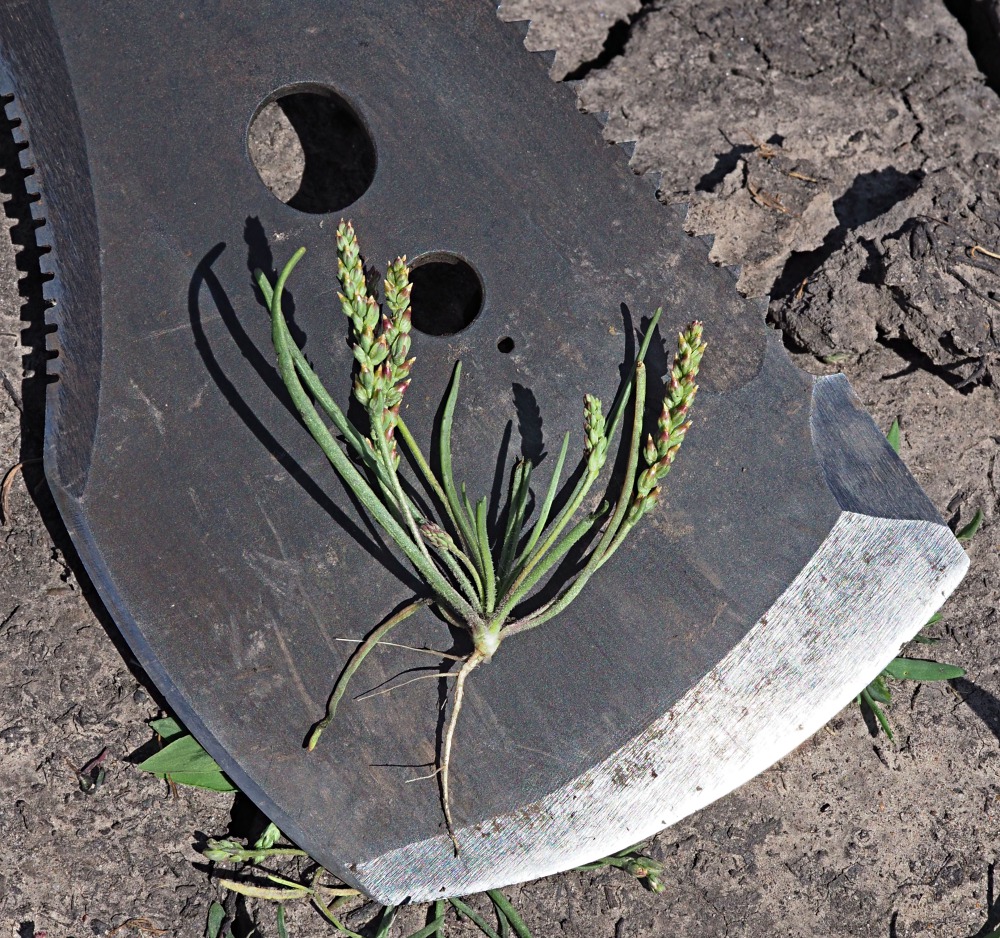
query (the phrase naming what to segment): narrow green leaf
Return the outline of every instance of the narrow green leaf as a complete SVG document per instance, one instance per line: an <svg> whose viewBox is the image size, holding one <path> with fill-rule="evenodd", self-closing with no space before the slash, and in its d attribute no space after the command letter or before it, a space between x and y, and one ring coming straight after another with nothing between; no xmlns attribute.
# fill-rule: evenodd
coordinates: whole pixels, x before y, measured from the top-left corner
<svg viewBox="0 0 1000 938"><path fill-rule="evenodd" d="M957 666L919 659L901 658L896 658L885 668L885 673L898 680L910 680L924 682L951 680L965 675L967 671Z"/></svg>
<svg viewBox="0 0 1000 938"><path fill-rule="evenodd" d="M530 490L530 479L533 465L526 460L520 460L515 466L508 496L507 521L502 542L498 573L503 578L510 569L515 556L517 544L520 539L523 526L525 511Z"/></svg>
<svg viewBox="0 0 1000 938"><path fill-rule="evenodd" d="M467 918L475 925L479 928L481 932L489 938L499 938L496 932L478 913L462 900L457 898L450 898L449 901L456 910Z"/></svg>
<svg viewBox="0 0 1000 938"><path fill-rule="evenodd" d="M609 411L606 426L606 434L609 446L613 441L616 431L631 394L637 366L643 362L652 338L662 314L662 308L657 308L654 312L644 335L635 362L623 382Z"/></svg>
<svg viewBox="0 0 1000 938"><path fill-rule="evenodd" d="M471 524L459 499L454 479L452 460L451 440L454 415L460 384L462 366L460 360L455 366L443 408L439 439L439 456L441 468L441 482L452 516L457 524L465 551L472 559L479 555L475 548L476 541ZM484 572L479 565L480 576Z"/></svg>
<svg viewBox="0 0 1000 938"><path fill-rule="evenodd" d="M476 531L479 542L479 548L483 569L483 579L486 591L485 604L485 613L490 614L494 611L496 600L496 580L494 566L488 538L487 521L488 499L484 496L476 505Z"/></svg>
<svg viewBox="0 0 1000 938"><path fill-rule="evenodd" d="M943 619L943 615L941 612L937 612L930 617L925 625L925 627L935 624Z"/></svg>
<svg viewBox="0 0 1000 938"><path fill-rule="evenodd" d="M979 530L984 520L984 515L981 509L977 509L973 519L956 533L956 538L963 543L969 543Z"/></svg>
<svg viewBox="0 0 1000 938"><path fill-rule="evenodd" d="M192 736L187 735L176 739L137 766L141 770L149 772L161 778L170 777L175 783L214 791L225 792L235 791L236 787L227 779L215 761Z"/></svg>
<svg viewBox="0 0 1000 938"><path fill-rule="evenodd" d="M288 938L285 919L285 909L283 904L279 903L277 907L276 920L276 925L278 938Z"/></svg>
<svg viewBox="0 0 1000 938"><path fill-rule="evenodd" d="M509 938L511 927L509 921L500 908L494 903L494 910L497 918L499 938Z"/></svg>
<svg viewBox="0 0 1000 938"><path fill-rule="evenodd" d="M506 896L500 890L489 890L487 893L499 912L502 912L513 928L518 938L532 938L531 934L516 909Z"/></svg>
<svg viewBox="0 0 1000 938"><path fill-rule="evenodd" d="M312 900L314 907L337 929L339 933L350 938L362 938L364 937L346 927L338 920L329 907L316 896L312 895Z"/></svg>
<svg viewBox="0 0 1000 938"><path fill-rule="evenodd" d="M897 455L900 451L900 428L898 419L894 419L886 435L887 442Z"/></svg>
<svg viewBox="0 0 1000 938"><path fill-rule="evenodd" d="M462 539L458 520L455 516L450 502L441 484L434 474L428 462L401 415L397 419L397 433L409 451L421 474L427 487L434 495L451 521L455 538Z"/></svg>

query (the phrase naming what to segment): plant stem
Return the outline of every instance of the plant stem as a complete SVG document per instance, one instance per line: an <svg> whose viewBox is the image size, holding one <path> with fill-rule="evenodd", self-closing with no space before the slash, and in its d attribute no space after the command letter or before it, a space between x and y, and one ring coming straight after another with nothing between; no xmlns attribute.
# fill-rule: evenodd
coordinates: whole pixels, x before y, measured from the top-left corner
<svg viewBox="0 0 1000 938"><path fill-rule="evenodd" d="M429 563L432 562L428 551L409 505L409 500L403 490L391 456L382 423L381 417L370 411L370 416L372 423L372 436L377 439L380 461L388 478L390 489L396 500L414 541Z"/></svg>
<svg viewBox="0 0 1000 938"><path fill-rule="evenodd" d="M457 536L461 537L461 532L458 520L455 516L447 495L439 482L401 415L397 419L397 431L410 452L423 478L442 506L450 519Z"/></svg>
<svg viewBox="0 0 1000 938"><path fill-rule="evenodd" d="M418 599L409 604L374 629L353 653L337 681L329 699L325 716L313 729L308 739L306 748L310 751L314 749L323 731L332 721L350 680L369 653L390 630L401 623L423 606L428 604L428 599Z"/></svg>
<svg viewBox="0 0 1000 938"><path fill-rule="evenodd" d="M295 253L280 274L272 295L272 338L277 355L279 370L286 387L307 428L342 479L351 489L362 504L386 531L423 576L440 601L452 607L463 617L472 621L478 618L476 612L423 554L373 491L334 439L307 396L298 377L286 338L289 334L281 307L281 297L286 280L305 252L304 247Z"/></svg>
<svg viewBox="0 0 1000 938"><path fill-rule="evenodd" d="M296 368L309 391L334 423L337 429L345 438L352 448L368 467L374 470L378 468L373 452L365 443L365 439L349 420L328 392L292 338L286 322L282 321L286 342ZM255 276L258 285L268 305L270 311L273 295L273 291L264 273L257 269Z"/></svg>
<svg viewBox="0 0 1000 938"><path fill-rule="evenodd" d="M507 919L519 938L532 938L531 934L514 906L500 890L488 890L487 894L495 906L498 912Z"/></svg>

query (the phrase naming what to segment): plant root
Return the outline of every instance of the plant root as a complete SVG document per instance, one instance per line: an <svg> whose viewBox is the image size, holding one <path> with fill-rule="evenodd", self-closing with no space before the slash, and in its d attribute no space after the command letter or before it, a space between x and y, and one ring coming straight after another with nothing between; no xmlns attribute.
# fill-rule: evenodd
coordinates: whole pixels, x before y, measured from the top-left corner
<svg viewBox="0 0 1000 938"><path fill-rule="evenodd" d="M454 733L462 706L465 681L469 674L486 658L478 651L474 651L468 657L457 675L453 708L447 726L443 742L441 759L439 768L442 806L449 836L452 840L455 857L459 856L460 850L455 831L451 812L449 788L449 773Z"/></svg>

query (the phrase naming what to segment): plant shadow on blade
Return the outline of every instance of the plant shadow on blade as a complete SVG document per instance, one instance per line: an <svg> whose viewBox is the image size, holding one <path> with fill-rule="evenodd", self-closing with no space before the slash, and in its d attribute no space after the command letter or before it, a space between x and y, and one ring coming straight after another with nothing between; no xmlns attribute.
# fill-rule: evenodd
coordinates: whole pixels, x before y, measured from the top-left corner
<svg viewBox="0 0 1000 938"><path fill-rule="evenodd" d="M273 282L259 269L254 276L269 311L279 373L297 412L339 476L374 522L385 531L422 580L426 590L373 629L357 647L333 688L325 716L313 728L306 746L311 751L333 719L351 679L369 653L418 610L429 605L450 625L468 633L473 649L450 671L428 677L451 679L451 707L445 723L437 767L443 813L457 855L460 849L451 812L449 776L454 736L468 678L477 667L489 662L505 640L544 624L569 606L645 515L653 510L690 425L689 411L698 389L695 381L705 347L700 322L693 322L681 334L654 431L643 433L646 396L646 354L662 311L656 310L608 412L594 395L585 395L583 450L578 469L560 491L560 481L569 455L571 434L566 432L552 474L532 520L528 515L533 463L525 458L514 464L504 514L485 496L474 503L465 485L455 482L452 466L452 429L463 364L456 362L443 405L436 443L436 472L400 414L412 367L409 269L405 257L397 257L386 269L383 306L370 294L357 238L350 222L341 222L337 231L339 301L350 324L350 340L355 361L352 397L367 417L367 427L352 421L334 400L292 337L282 306L285 285L306 249L297 250ZM587 497L601 476L619 428L625 467L621 484L595 511L586 511ZM419 502L400 472L400 440L411 460L426 497ZM506 518L493 539L490 516ZM435 505L436 519L425 508Z"/></svg>

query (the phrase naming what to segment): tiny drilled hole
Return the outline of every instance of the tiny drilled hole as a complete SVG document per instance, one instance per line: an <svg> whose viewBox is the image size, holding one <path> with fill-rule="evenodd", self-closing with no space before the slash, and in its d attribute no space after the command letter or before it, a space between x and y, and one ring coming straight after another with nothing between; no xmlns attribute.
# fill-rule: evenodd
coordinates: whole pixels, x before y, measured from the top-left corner
<svg viewBox="0 0 1000 938"><path fill-rule="evenodd" d="M497 343L497 350L504 354L508 354L513 351L515 345L514 341L511 337L507 336L500 339Z"/></svg>

